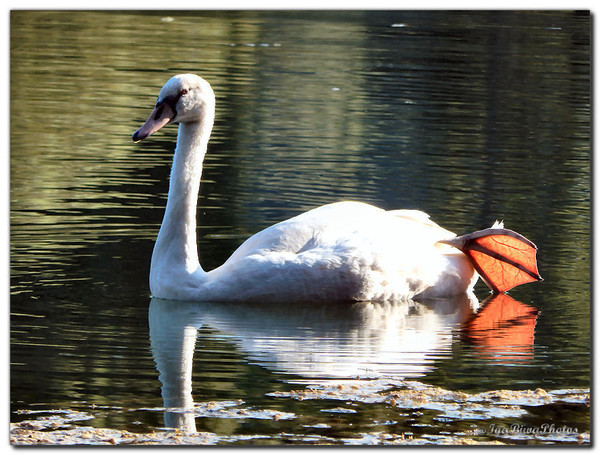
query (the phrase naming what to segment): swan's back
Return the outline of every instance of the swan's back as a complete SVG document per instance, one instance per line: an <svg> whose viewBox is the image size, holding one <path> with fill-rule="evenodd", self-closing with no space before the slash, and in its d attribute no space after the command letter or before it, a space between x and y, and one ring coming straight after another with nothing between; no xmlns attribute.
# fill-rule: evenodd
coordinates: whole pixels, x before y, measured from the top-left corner
<svg viewBox="0 0 600 455"><path fill-rule="evenodd" d="M385 248L388 252L399 247L406 255L406 248L421 242L418 247L422 247L424 243L430 243L432 247L435 242L456 237L453 233L439 226L430 220L428 215L423 212L415 210L401 210L387 211L368 204L351 201L345 201L322 206L274 225L256 234L244 242L233 254L227 262L240 260L242 257L269 252L288 252L298 254L317 248L334 248L344 244L352 244L354 248ZM435 246L450 252L457 252L443 244Z"/></svg>

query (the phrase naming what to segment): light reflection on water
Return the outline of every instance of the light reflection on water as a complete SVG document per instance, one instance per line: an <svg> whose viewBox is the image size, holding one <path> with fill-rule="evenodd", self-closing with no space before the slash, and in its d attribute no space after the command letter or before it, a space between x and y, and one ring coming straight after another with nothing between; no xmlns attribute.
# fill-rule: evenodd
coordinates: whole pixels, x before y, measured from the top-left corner
<svg viewBox="0 0 600 455"><path fill-rule="evenodd" d="M433 368L433 356L449 352L453 330L459 329L461 325L476 309L479 303L476 298L464 295L456 299L435 301L428 305L409 301L377 304L368 302L351 305L333 305L325 307L310 304L287 307L276 305L231 305L167 301L154 298L150 305L150 336L155 352L167 352L161 356L172 360L176 354L183 355L180 348L188 338L192 340L186 355L191 359L175 363L191 365L195 335L185 335L188 327L208 327L231 339L250 360L264 366L271 371L311 378L338 378L394 376L403 377L420 377Z"/></svg>
<svg viewBox="0 0 600 455"><path fill-rule="evenodd" d="M11 397L13 410L41 403L50 407L81 405L161 406L160 388L148 338L147 278L151 251L164 209L175 129L166 129L141 146L132 144L129 136L147 116L164 81L174 73L194 70L211 82L217 95L217 119L204 170L199 207L199 247L206 270L221 264L249 234L300 212L336 200L357 199L387 208L419 208L448 229L463 233L491 225L497 217L536 242L544 282L513 290L514 299L542 311L536 320L534 344L519 350L515 358L493 355L473 337L457 336L459 318L443 323L444 342L419 351L428 360L421 372L430 384L460 389L589 387L590 300L589 285L589 16L562 12L485 13L347 12L299 15L279 12L181 12L164 22L162 13L13 11L11 17ZM193 379L195 393L207 399L246 399L261 406L265 395L291 373L275 361L259 361L216 327L199 329ZM107 414L101 424L126 428L133 418L124 411ZM141 419L147 427L163 425L160 418L150 412ZM280 338L265 336L266 352L275 353ZM318 344L311 345L316 359L328 352ZM293 371L297 380L308 376L306 368ZM476 293L483 299L487 290L479 286Z"/></svg>

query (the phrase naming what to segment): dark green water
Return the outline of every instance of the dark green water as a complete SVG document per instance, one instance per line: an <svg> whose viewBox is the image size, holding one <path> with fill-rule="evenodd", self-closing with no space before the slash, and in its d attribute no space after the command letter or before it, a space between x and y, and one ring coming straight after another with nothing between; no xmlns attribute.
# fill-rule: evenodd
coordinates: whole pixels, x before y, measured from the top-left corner
<svg viewBox="0 0 600 455"><path fill-rule="evenodd" d="M335 378L414 378L426 384L471 393L495 389L590 388L590 17L588 12L260 12L109 12L11 11L10 122L11 410L81 409L94 415L89 425L145 432L165 426L158 357L192 363L185 388L197 403L243 399L244 406L293 412L299 417L280 421L197 416L195 428L221 435L265 435L255 443L307 442L316 432L342 442L378 431L438 434L464 429L464 420L439 418L430 411L402 418L390 405L359 403L357 413L323 413L340 404L323 400L302 401L268 395ZM473 311L459 302L408 306L357 306L341 309L266 307L245 312L214 306L166 306L150 302L147 280L152 247L163 215L176 128L168 128L142 144L132 144L130 134L146 119L165 80L180 72L197 72L212 84L217 96L217 118L205 165L199 205L199 249L205 270L220 265L246 237L267 226L321 204L344 199L362 200L385 208L417 208L428 212L436 222L460 234L481 229L500 219L538 244L540 272L546 281L515 288L510 295L520 304L539 310L530 341L505 342L472 339L460 327ZM550 422L589 431L589 409L540 407L514 422L535 425ZM152 312L174 323L151 340ZM476 289L480 301L489 295L483 284ZM326 431L314 426L317 420L330 426Z"/></svg>

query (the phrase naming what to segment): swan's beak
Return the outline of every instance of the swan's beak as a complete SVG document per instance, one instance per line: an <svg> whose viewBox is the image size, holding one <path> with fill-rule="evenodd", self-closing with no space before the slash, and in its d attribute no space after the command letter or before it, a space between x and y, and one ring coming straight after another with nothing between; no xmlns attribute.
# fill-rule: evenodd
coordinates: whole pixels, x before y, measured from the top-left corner
<svg viewBox="0 0 600 455"><path fill-rule="evenodd" d="M167 102L159 102L150 115L148 119L138 130L133 133L132 138L134 142L139 142L157 131L164 126L169 123L175 118L176 114Z"/></svg>

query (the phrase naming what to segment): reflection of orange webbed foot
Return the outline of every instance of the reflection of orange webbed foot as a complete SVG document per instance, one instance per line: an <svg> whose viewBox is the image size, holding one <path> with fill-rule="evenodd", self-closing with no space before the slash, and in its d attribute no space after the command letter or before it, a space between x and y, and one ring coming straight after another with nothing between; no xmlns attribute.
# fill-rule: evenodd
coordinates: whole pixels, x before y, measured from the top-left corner
<svg viewBox="0 0 600 455"><path fill-rule="evenodd" d="M534 332L539 310L515 300L505 294L497 294L489 297L483 304L481 309L463 327L462 335L480 349L480 353L486 357L502 359L525 360L533 354Z"/></svg>
<svg viewBox="0 0 600 455"><path fill-rule="evenodd" d="M543 279L538 272L536 260L537 246L523 236L512 230L501 228L489 228L442 242L460 249L467 256L476 270L488 287L493 291L499 293L505 292L518 285Z"/></svg>

